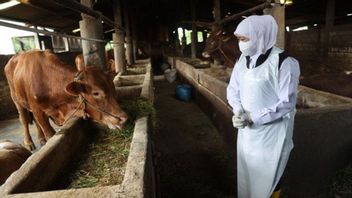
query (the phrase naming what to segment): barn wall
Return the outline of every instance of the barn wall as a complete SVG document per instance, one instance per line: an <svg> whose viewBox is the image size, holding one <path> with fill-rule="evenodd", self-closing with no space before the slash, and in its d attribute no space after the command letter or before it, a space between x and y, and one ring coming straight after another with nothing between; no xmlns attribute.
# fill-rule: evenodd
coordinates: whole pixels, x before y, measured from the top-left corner
<svg viewBox="0 0 352 198"><path fill-rule="evenodd" d="M352 28L348 29L350 30L340 30L330 33L330 37L329 58L330 66L339 68L342 70L346 70L351 71L352 69Z"/></svg>
<svg viewBox="0 0 352 198"><path fill-rule="evenodd" d="M8 61L12 56L13 55L0 55L0 120L3 120L11 118L17 117L17 111L15 106L11 98L10 91L4 72L4 68ZM61 60L66 63L72 65L73 68L75 65L74 59L79 52L62 52L60 53L56 53L60 59Z"/></svg>
<svg viewBox="0 0 352 198"><path fill-rule="evenodd" d="M8 61L12 56L13 55L0 55L0 120L1 120L18 116L17 115L17 111L15 106L11 98L10 93L9 87L4 72L4 68Z"/></svg>
<svg viewBox="0 0 352 198"><path fill-rule="evenodd" d="M302 74L305 75L328 72L336 72L341 71L352 70L352 30L348 28L341 26L336 26L329 35L329 40L328 57L326 60L323 55L321 46L323 46L323 36L324 29L320 28L315 28L304 31L290 32L286 34L287 38L287 42L286 49L289 53L292 56L299 60L301 67Z"/></svg>

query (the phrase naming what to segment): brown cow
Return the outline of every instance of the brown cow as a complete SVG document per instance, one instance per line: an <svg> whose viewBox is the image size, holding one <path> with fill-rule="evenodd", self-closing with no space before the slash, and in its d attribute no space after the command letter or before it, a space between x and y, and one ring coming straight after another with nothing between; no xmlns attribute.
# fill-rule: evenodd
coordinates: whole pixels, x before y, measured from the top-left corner
<svg viewBox="0 0 352 198"><path fill-rule="evenodd" d="M236 61L239 57L240 57L241 53L238 46L238 41L236 37L233 33L234 31L234 27L230 25L226 25L228 26L219 27L211 32L209 37L208 37L206 41L206 45L202 53L203 57L207 58L211 57L215 60L219 61L227 67L232 68L233 68Z"/></svg>
<svg viewBox="0 0 352 198"><path fill-rule="evenodd" d="M127 119L126 114L122 111L117 102L113 83L108 76L99 69L95 67L90 67L80 68L78 71L74 68L61 62L53 53L46 51L32 51L16 55L11 58L5 67L5 72L9 85L12 98L18 110L21 121L24 127L24 144L31 150L36 149L29 133L28 125L32 120L30 112L32 112L35 120L38 126L39 138L45 138L47 141L55 132L49 122L49 117L58 125L62 126L65 122L73 117L83 117L87 116L98 122L108 125L111 128L121 128L123 124ZM41 130L43 134L40 135Z"/></svg>
<svg viewBox="0 0 352 198"><path fill-rule="evenodd" d="M107 50L109 51L106 51L106 55L107 71L111 74L116 74L115 61L114 62L113 50L111 53L111 50ZM75 59L75 63L77 67L78 68L83 69L84 65L85 67L84 59L82 54L78 54Z"/></svg>
<svg viewBox="0 0 352 198"><path fill-rule="evenodd" d="M11 174L15 171L21 167L21 166L27 159L31 154L32 153L25 148L18 144L14 143L10 141L1 141L0 144L0 185L2 185Z"/></svg>
<svg viewBox="0 0 352 198"><path fill-rule="evenodd" d="M105 57L107 65L107 70L110 75L115 75L117 74L115 64L114 50L112 49L108 49L110 50L105 51ZM80 67L84 66L84 59L82 55L82 54L76 56L75 61L76 65ZM127 60L125 60L125 65L129 67L133 65L128 65ZM93 59L95 58L93 55ZM97 61L92 61L95 62Z"/></svg>

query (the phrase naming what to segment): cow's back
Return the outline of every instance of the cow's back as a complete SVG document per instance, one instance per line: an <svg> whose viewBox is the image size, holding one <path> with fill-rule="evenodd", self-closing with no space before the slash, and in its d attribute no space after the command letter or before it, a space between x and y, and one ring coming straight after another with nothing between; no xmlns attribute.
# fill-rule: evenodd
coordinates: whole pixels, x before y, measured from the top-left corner
<svg viewBox="0 0 352 198"><path fill-rule="evenodd" d="M32 153L20 145L9 141L2 141L0 144L0 185L5 182L7 178L23 164L31 154Z"/></svg>
<svg viewBox="0 0 352 198"><path fill-rule="evenodd" d="M28 108L28 100L30 96L35 93L31 93L32 90L30 86L37 84L36 80L36 76L40 76L40 73L38 73L39 68L42 64L39 64L41 55L43 58L42 52L37 51L31 52L23 53L13 56L5 67L5 74L7 78L10 87L11 93L13 100L22 106Z"/></svg>
<svg viewBox="0 0 352 198"><path fill-rule="evenodd" d="M14 100L22 106L28 109L31 109L31 104L40 104L50 100L48 97L55 97L55 91L58 91L58 82L62 82L62 78L65 77L63 73L65 65L53 54L47 51L32 51L20 54L19 54L11 58L8 63L5 67L5 73L9 83L12 95Z"/></svg>

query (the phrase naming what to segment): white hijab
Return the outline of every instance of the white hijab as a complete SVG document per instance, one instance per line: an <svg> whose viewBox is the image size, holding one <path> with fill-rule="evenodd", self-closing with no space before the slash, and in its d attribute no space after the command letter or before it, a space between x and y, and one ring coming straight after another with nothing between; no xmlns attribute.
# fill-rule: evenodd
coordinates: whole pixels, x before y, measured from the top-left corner
<svg viewBox="0 0 352 198"><path fill-rule="evenodd" d="M242 21L240 23L237 27L234 33L234 34L247 37L251 40L253 41L256 46L256 52L254 56L252 57L257 57L261 54L265 54L266 51L274 46L276 42L277 34L278 30L278 26L274 18L270 15L263 15L261 16L255 15L248 17Z"/></svg>

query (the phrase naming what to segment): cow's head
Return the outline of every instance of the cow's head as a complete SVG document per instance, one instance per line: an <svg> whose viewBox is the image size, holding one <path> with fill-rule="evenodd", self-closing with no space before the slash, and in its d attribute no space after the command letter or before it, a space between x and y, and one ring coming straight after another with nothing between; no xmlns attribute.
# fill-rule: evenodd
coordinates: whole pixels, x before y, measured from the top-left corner
<svg viewBox="0 0 352 198"><path fill-rule="evenodd" d="M206 45L202 53L203 57L208 58L213 54L219 50L222 44L227 42L231 38L226 31L225 31L221 28L217 28L211 32L209 37L206 40Z"/></svg>
<svg viewBox="0 0 352 198"><path fill-rule="evenodd" d="M206 58L211 58L217 61L221 64L228 62L229 64L233 64L235 59L238 58L239 51L238 46L237 38L235 37L233 33L234 29L234 25L229 25L225 26L219 27L212 31L206 41L206 46L203 51L202 56ZM230 65L228 66L232 66L234 65Z"/></svg>
<svg viewBox="0 0 352 198"><path fill-rule="evenodd" d="M110 77L105 73L96 67L85 67L77 74L74 80L66 86L66 90L70 95L80 96L82 104L85 103L85 111L94 121L102 123L107 125L110 129L122 128L123 124L127 119L127 115L120 107L117 102L117 98L113 83Z"/></svg>

